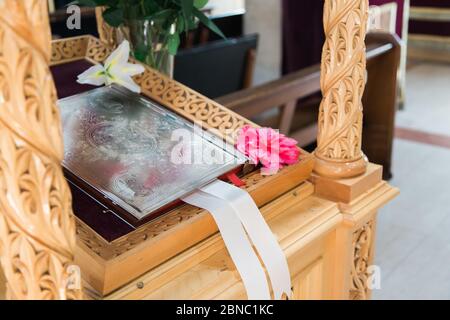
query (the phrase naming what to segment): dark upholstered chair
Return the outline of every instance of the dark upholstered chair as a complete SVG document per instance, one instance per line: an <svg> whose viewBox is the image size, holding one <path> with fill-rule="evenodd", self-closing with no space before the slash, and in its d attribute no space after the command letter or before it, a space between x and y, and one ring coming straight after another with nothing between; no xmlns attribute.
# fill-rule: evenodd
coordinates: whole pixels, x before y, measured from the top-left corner
<svg viewBox="0 0 450 320"><path fill-rule="evenodd" d="M214 98L247 88L251 86L253 78L254 66L258 41L258 35L255 34L232 39L214 41L203 45L187 49L181 50L175 58L174 71L174 79L197 91L210 98Z"/></svg>

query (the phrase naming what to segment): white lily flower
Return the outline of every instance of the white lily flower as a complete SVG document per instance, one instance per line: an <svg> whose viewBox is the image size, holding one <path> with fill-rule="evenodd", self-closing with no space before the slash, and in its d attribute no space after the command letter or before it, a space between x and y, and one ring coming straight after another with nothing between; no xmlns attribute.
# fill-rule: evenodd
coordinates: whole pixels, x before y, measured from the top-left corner
<svg viewBox="0 0 450 320"><path fill-rule="evenodd" d="M116 50L112 52L105 62L104 66L100 64L93 66L78 76L77 82L81 84L89 84L97 86L105 85L109 85L113 83L116 83L123 86L132 91L138 93L141 91L140 86L137 85L131 77L144 72L145 68L139 64L132 64L128 62L130 53L130 43L125 39Z"/></svg>

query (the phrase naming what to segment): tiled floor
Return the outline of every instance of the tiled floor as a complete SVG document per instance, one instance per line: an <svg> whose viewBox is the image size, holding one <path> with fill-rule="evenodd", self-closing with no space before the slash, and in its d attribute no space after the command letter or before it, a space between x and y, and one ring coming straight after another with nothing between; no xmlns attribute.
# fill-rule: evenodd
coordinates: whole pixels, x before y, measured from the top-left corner
<svg viewBox="0 0 450 320"><path fill-rule="evenodd" d="M418 64L408 71L407 86L407 102L404 111L398 112L397 125L408 129L399 133L394 145L394 177L391 183L401 189L401 195L380 212L378 226L376 257L375 263L380 266L382 275L381 289L373 292L373 299L450 299L450 117L450 65ZM423 132L430 133L424 138Z"/></svg>
<svg viewBox="0 0 450 320"><path fill-rule="evenodd" d="M405 111L399 112L396 120L398 126L403 127L411 128L432 133L450 136L450 64L414 63L412 67L407 70L407 85L406 92Z"/></svg>

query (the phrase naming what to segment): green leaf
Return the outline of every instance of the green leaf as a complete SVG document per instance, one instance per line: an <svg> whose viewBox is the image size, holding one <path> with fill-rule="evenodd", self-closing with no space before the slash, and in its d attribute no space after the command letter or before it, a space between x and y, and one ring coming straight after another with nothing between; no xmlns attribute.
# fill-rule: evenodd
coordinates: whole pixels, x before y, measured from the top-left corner
<svg viewBox="0 0 450 320"><path fill-rule="evenodd" d="M146 62L146 59L149 53L149 49L143 44L138 44L134 50L133 55L137 60L142 62Z"/></svg>
<svg viewBox="0 0 450 320"><path fill-rule="evenodd" d="M140 17L142 17L142 7L138 4L129 4L126 11L122 11L124 12L124 18L129 19L135 20L139 20Z"/></svg>
<svg viewBox="0 0 450 320"><path fill-rule="evenodd" d="M225 35L222 32L213 21L210 20L206 15L196 8L194 8L193 11L194 15L206 26L215 33L224 39L226 39Z"/></svg>
<svg viewBox="0 0 450 320"><path fill-rule="evenodd" d="M174 14L174 10L172 9L164 9L166 10L161 10L158 12L157 12L154 14L146 16L145 19L154 20L164 21Z"/></svg>
<svg viewBox="0 0 450 320"><path fill-rule="evenodd" d="M144 1L144 6L145 12L147 15L151 15L157 13L159 9L160 12L161 10L158 5L155 1L151 0L152 1Z"/></svg>
<svg viewBox="0 0 450 320"><path fill-rule="evenodd" d="M168 42L168 50L171 55L176 55L180 44L180 37L178 33L173 33L175 34L170 35Z"/></svg>
<svg viewBox="0 0 450 320"><path fill-rule="evenodd" d="M123 9L119 8L107 8L103 13L103 17L108 24L113 27L118 27L123 23L124 19L124 14Z"/></svg>
<svg viewBox="0 0 450 320"><path fill-rule="evenodd" d="M194 0L194 4L195 8L200 9L206 6L206 4L210 1L208 0Z"/></svg>
<svg viewBox="0 0 450 320"><path fill-rule="evenodd" d="M179 0L182 2L180 2L184 18L185 21L189 21L191 19L193 11L194 1L195 0ZM183 30L187 32L188 31L187 26L187 24L186 23L186 28Z"/></svg>
<svg viewBox="0 0 450 320"><path fill-rule="evenodd" d="M180 15L177 20L176 29L176 30L178 33L182 33L187 27L185 23L187 23L187 21L185 21L185 19L183 15Z"/></svg>

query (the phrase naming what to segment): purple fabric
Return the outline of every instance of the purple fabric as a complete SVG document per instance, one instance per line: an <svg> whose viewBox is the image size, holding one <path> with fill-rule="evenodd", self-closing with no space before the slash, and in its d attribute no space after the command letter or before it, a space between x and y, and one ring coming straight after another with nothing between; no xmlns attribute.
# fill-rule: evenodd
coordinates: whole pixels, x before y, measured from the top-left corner
<svg viewBox="0 0 450 320"><path fill-rule="evenodd" d="M324 42L323 25L322 21L324 0L282 0L283 36L283 74L287 74L310 66L320 62L323 43ZM399 5L397 24L397 32L401 36L404 0L370 0L370 5L378 5L390 2L395 2Z"/></svg>
<svg viewBox="0 0 450 320"><path fill-rule="evenodd" d="M106 240L110 242L133 231L134 229L113 213L106 210L99 202L95 201L84 192L72 183L69 183L72 195L72 205L74 214L86 224L100 235Z"/></svg>
<svg viewBox="0 0 450 320"><path fill-rule="evenodd" d="M283 74L291 73L320 62L321 53L324 41L323 24L323 0L282 0L283 38Z"/></svg>
<svg viewBox="0 0 450 320"><path fill-rule="evenodd" d="M450 1L446 0L438 0L440 1L434 0L411 0L410 3L410 5L416 7L414 6L433 7L450 8Z"/></svg>
<svg viewBox="0 0 450 320"><path fill-rule="evenodd" d="M450 37L450 23L446 22L436 21L437 22L429 21L425 21L411 20L409 24L409 34L420 34L437 36Z"/></svg>
<svg viewBox="0 0 450 320"><path fill-rule="evenodd" d="M92 66L92 63L85 60L76 61L51 67L51 71L55 82L57 84L56 88L57 90L58 98L64 98L75 94L85 92L96 87L89 85L83 85L76 82L78 75Z"/></svg>

